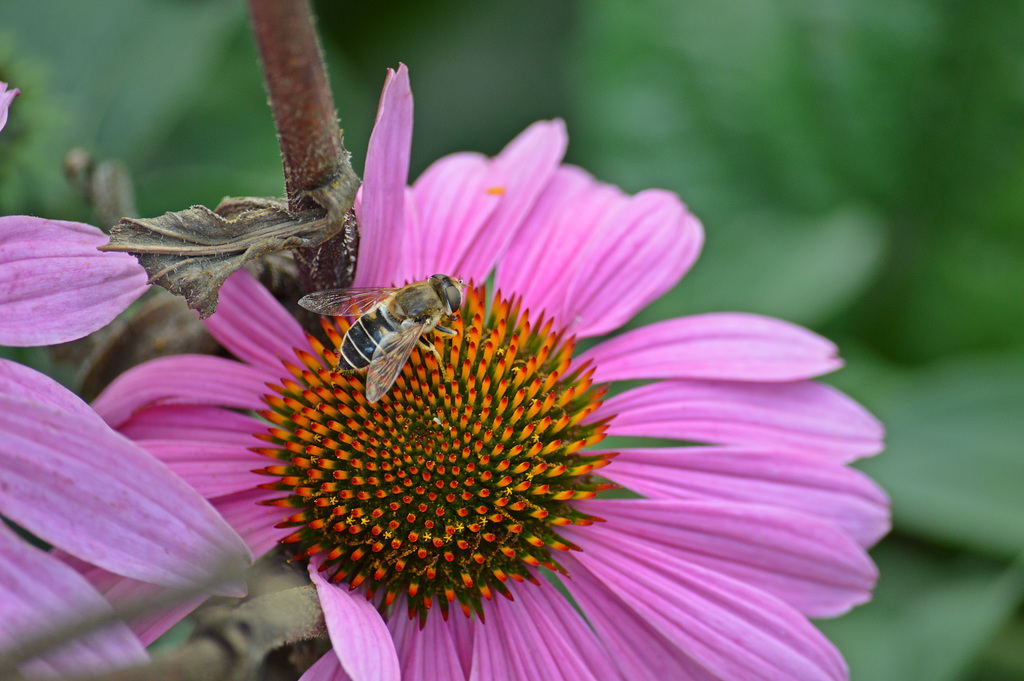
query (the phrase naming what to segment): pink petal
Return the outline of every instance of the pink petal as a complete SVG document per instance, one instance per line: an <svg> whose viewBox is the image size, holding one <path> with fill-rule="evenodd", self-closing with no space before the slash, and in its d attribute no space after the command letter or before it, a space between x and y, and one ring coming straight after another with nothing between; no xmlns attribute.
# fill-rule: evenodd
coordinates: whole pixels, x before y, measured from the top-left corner
<svg viewBox="0 0 1024 681"><path fill-rule="evenodd" d="M576 255L580 263L576 276L565 292L565 300L570 301L580 322L575 331L579 336L594 336L610 332L632 318L638 311L673 287L695 262L703 244L703 230L700 223L686 208L675 194L661 190L647 190L631 198L622 210L604 220L590 236Z"/></svg>
<svg viewBox="0 0 1024 681"><path fill-rule="evenodd" d="M175 355L150 361L132 368L118 377L97 397L92 406L110 425L117 427L129 419L138 410L156 405L187 404L219 406L255 410L265 408L260 396L270 392L265 383L275 377L255 368L223 358L203 355Z"/></svg>
<svg viewBox="0 0 1024 681"><path fill-rule="evenodd" d="M8 91L8 84L4 82L0 81L0 131L2 131L6 124L8 119L8 110L10 105L15 97L20 94L20 90L16 88Z"/></svg>
<svg viewBox="0 0 1024 681"><path fill-rule="evenodd" d="M455 271L460 276L480 282L490 273L498 259L518 233L525 218L550 180L564 155L569 140L563 120L535 122L513 140L492 160L492 172L496 178L501 178L502 184L491 191L501 191L501 200L491 216L485 229L480 230L461 256Z"/></svg>
<svg viewBox="0 0 1024 681"><path fill-rule="evenodd" d="M20 644L53 629L59 629L80 619L102 616L110 612L110 606L83 577L56 557L26 543L0 522L0 599L3 615L0 619L0 652L12 652ZM48 675L63 676L102 672L146 662L148 657L141 643L123 623L115 623L63 645L23 665L20 670L27 675Z"/></svg>
<svg viewBox="0 0 1024 681"><path fill-rule="evenodd" d="M843 363L836 355L836 346L823 338L796 325L759 315L736 313L719 313L699 315L665 321L630 331L601 343L582 355L579 360L592 360L595 366L594 381L601 382L620 380L669 378L750 381L792 381L810 378L838 369Z"/></svg>
<svg viewBox="0 0 1024 681"><path fill-rule="evenodd" d="M478 625L475 629L475 644L473 650L472 666L468 681L516 681L530 677L523 676L524 661L520 658L523 653L519 641L511 638L504 627L499 627L492 612L487 623Z"/></svg>
<svg viewBox="0 0 1024 681"><path fill-rule="evenodd" d="M869 600L878 572L865 552L847 535L832 525L797 512L773 507L712 501L632 500L578 502L579 510L608 520L593 529L597 532L608 533L610 538L625 537L646 543L650 548L734 578L775 596L810 617L833 617Z"/></svg>
<svg viewBox="0 0 1024 681"><path fill-rule="evenodd" d="M163 465L128 440L99 422L46 405L0 396L0 512L45 541L91 563L122 575L169 586L186 587L207 583L226 568L239 571L250 565L251 555L238 536L205 500Z"/></svg>
<svg viewBox="0 0 1024 681"><path fill-rule="evenodd" d="M616 211L628 198L617 188L597 181L588 173L574 166L561 166L552 177L524 222L516 238L498 264L495 279L496 287L506 293L521 296L525 306L536 316L542 311L560 327L569 327L574 321L575 312L565 294L581 264L579 257L582 246L601 222Z"/></svg>
<svg viewBox="0 0 1024 681"><path fill-rule="evenodd" d="M403 257L394 280L396 284L406 282L421 281L436 273L445 273L443 269L438 267L423 257L422 252L429 242L438 237L436 233L424 233L416 204L413 187L407 187L405 191L405 240L402 246ZM453 274L457 279L460 275Z"/></svg>
<svg viewBox="0 0 1024 681"><path fill-rule="evenodd" d="M694 442L759 446L823 456L841 462L875 454L883 448L883 429L876 419L854 401L832 387L810 381L770 384L674 380L638 387L611 398L591 416L591 421L615 414L608 430L609 435L676 439Z"/></svg>
<svg viewBox="0 0 1024 681"><path fill-rule="evenodd" d="M351 681L352 678L341 668L340 661L332 649L326 653L308 669L304 672L299 681Z"/></svg>
<svg viewBox="0 0 1024 681"><path fill-rule="evenodd" d="M412 216L407 214L408 240L410 265L405 278L409 280L421 280L435 273L447 273L454 276L483 281L487 273L463 271L461 263L467 247L486 224L504 198L497 188L503 187L503 176L496 171L492 162L483 155L474 153L460 153L447 156L433 163L416 181L412 189L412 197L415 207Z"/></svg>
<svg viewBox="0 0 1024 681"><path fill-rule="evenodd" d="M585 679L613 680L622 678L605 645L569 601L546 580L541 578L539 587L532 584L511 582L507 584L515 602L494 601L494 611L501 611L506 620L520 632L526 642L526 650L534 651L533 657L546 678L556 677L555 669L566 679ZM541 663L538 651L542 651L549 658Z"/></svg>
<svg viewBox="0 0 1024 681"><path fill-rule="evenodd" d="M288 510L263 504L268 501L283 497L282 493L263 490L258 488L220 497L211 500L212 505L219 511L224 519L245 541L254 556L258 559L275 547L280 540L293 532L295 528L279 528L275 526L292 514Z"/></svg>
<svg viewBox="0 0 1024 681"><path fill-rule="evenodd" d="M703 499L768 505L791 509L820 518L841 528L863 547L871 547L890 530L889 500L881 488L863 473L843 465L813 456L739 447L685 447L681 448L622 449L612 465L602 470L602 475L642 495L657 499Z"/></svg>
<svg viewBox="0 0 1024 681"><path fill-rule="evenodd" d="M397 654L387 627L373 604L359 591L349 592L346 586L330 583L318 569L319 561L310 561L309 573L317 590L334 651L341 663L342 668L352 677L353 681L399 680L401 676Z"/></svg>
<svg viewBox="0 0 1024 681"><path fill-rule="evenodd" d="M271 463L268 458L236 445L183 440L141 440L136 443L163 463L204 497L211 498L248 490L268 481L268 477L251 472Z"/></svg>
<svg viewBox="0 0 1024 681"><path fill-rule="evenodd" d="M52 406L87 419L93 419L100 424L103 420L79 397L46 375L12 361L0 358L0 393Z"/></svg>
<svg viewBox="0 0 1024 681"><path fill-rule="evenodd" d="M544 679L573 681L587 679L621 679L604 648L587 624L546 580L540 579L540 585L506 583L516 601L500 599L484 603L485 624L478 626L471 679Z"/></svg>
<svg viewBox="0 0 1024 681"><path fill-rule="evenodd" d="M56 552L62 560L76 570L91 583L94 588L104 595L107 602L115 608L125 606L129 607L145 599L166 597L171 591L165 587L120 576L80 560L62 552ZM150 609L126 621L132 632L147 646L155 641L173 626L181 621L207 599L207 595L181 596L176 604L166 608Z"/></svg>
<svg viewBox="0 0 1024 681"><path fill-rule="evenodd" d="M697 257L703 240L702 227L673 193L652 190L629 197L615 187L597 181L585 171L565 165L558 170L528 216L498 268L495 282L501 290L523 296L524 304L536 314L542 310L560 326L583 336L598 335L617 328L643 307L677 283Z"/></svg>
<svg viewBox="0 0 1024 681"><path fill-rule="evenodd" d="M415 644L415 637L419 635L420 630L418 619L413 620L408 617L408 601L404 593L399 593L389 608L389 614L385 620L395 648L404 680L408 681L408 675L406 670L407 660L410 655Z"/></svg>
<svg viewBox="0 0 1024 681"><path fill-rule="evenodd" d="M282 359L295 360L294 348L307 348L309 344L300 326L267 289L245 270L239 270L229 277L220 290L220 302L217 312L204 322L211 334L237 358L273 373L282 373Z"/></svg>
<svg viewBox="0 0 1024 681"><path fill-rule="evenodd" d="M118 426L118 430L133 440L156 439L202 440L212 443L234 444L245 447L258 446L254 433L265 432L267 428L265 423L247 415L217 407L194 405L157 405L136 411Z"/></svg>
<svg viewBox="0 0 1024 681"><path fill-rule="evenodd" d="M571 578L562 580L565 586L585 615L597 635L608 649L611 657L625 679L655 679L687 681L720 681L691 658L681 649L664 637L650 622L597 579L571 555L559 556L559 560L570 573Z"/></svg>
<svg viewBox="0 0 1024 681"><path fill-rule="evenodd" d="M769 595L735 580L662 553L628 536L613 543L608 533L571 531L566 532L583 550L574 557L609 589L647 620L665 637L719 678L740 681L776 681L780 679L848 679L848 671L838 651L794 609Z"/></svg>
<svg viewBox="0 0 1024 681"><path fill-rule="evenodd" d="M412 192L412 205L407 207L407 230L404 279L415 280L440 272L479 282L486 279L501 254L516 235L525 216L551 178L564 153L567 140L562 121L542 122L530 126L492 160L475 153L452 154L434 163L417 179Z"/></svg>
<svg viewBox="0 0 1024 681"><path fill-rule="evenodd" d="M0 345L17 346L38 346L64 342L80 338L106 325L144 292L148 286L146 273L133 256L124 253L100 252L97 247L106 243L109 238L99 229L85 224L23 216L0 217Z"/></svg>
<svg viewBox="0 0 1024 681"><path fill-rule="evenodd" d="M394 639L402 672L402 681L466 681L452 634L452 627L434 612L428 617L424 626L420 630L418 619L409 619L400 604L389 619L388 626Z"/></svg>
<svg viewBox="0 0 1024 681"><path fill-rule="evenodd" d="M396 72L389 69L381 97L376 121L368 146L359 216L359 224L361 235L357 270L354 286L390 286L398 273L405 227L405 189L408 175L413 119L413 101L407 68L403 63Z"/></svg>
<svg viewBox="0 0 1024 681"><path fill-rule="evenodd" d="M480 623L478 619L472 619L465 617L450 617L447 623L447 627L451 635L461 666L464 676L469 677L472 669L473 652L475 645L476 629Z"/></svg>

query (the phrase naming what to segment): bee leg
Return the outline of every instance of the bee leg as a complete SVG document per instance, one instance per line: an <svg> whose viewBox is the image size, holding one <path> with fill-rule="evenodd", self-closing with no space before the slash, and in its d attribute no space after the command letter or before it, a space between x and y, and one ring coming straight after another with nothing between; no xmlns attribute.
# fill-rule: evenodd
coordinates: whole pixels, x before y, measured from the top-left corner
<svg viewBox="0 0 1024 681"><path fill-rule="evenodd" d="M434 330L443 334L453 336L459 335L457 331L438 325L436 325Z"/></svg>
<svg viewBox="0 0 1024 681"><path fill-rule="evenodd" d="M442 359L440 354L437 350L433 343L424 337L422 335L418 340L418 344L423 348L433 353L439 362Z"/></svg>

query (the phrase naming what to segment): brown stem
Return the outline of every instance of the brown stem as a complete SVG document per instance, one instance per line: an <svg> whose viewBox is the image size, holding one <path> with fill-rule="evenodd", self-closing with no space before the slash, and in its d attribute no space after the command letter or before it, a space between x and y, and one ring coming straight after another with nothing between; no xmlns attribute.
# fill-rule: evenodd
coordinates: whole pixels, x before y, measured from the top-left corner
<svg viewBox="0 0 1024 681"><path fill-rule="evenodd" d="M347 218L360 180L351 168L348 152L344 148L314 24L314 18L309 0L250 0L250 10L282 153L289 207L293 212L323 206L340 222L336 236L314 248L298 248L294 250L303 287L307 291L325 288L340 288L350 284L355 272L355 256L358 246L358 230ZM316 200L308 193L315 190L331 201L331 206Z"/></svg>
<svg viewBox="0 0 1024 681"><path fill-rule="evenodd" d="M282 154L289 203L292 210L302 210L316 207L304 193L328 183L338 170L339 159L345 157L339 130L339 125L325 71L311 7L309 0L250 0L250 10Z"/></svg>

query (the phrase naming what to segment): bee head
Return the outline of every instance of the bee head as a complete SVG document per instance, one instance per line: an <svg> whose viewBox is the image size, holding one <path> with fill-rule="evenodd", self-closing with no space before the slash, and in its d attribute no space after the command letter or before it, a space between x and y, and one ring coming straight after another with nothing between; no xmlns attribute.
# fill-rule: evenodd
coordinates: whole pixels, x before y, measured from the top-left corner
<svg viewBox="0 0 1024 681"><path fill-rule="evenodd" d="M446 307L446 314L450 316L455 314L461 308L462 302L462 292L465 287L461 279L457 281L446 275L442 274L435 274L430 277L430 281L434 289Z"/></svg>

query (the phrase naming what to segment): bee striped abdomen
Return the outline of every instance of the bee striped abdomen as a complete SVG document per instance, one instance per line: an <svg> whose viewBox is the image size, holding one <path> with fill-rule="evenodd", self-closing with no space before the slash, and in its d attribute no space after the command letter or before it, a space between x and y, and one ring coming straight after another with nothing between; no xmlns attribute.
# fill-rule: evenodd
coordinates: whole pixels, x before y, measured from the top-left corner
<svg viewBox="0 0 1024 681"><path fill-rule="evenodd" d="M384 337L395 332L396 326L387 313L379 309L369 312L356 320L345 335L340 348L340 359L352 369L361 369L369 365L374 353L378 348Z"/></svg>

